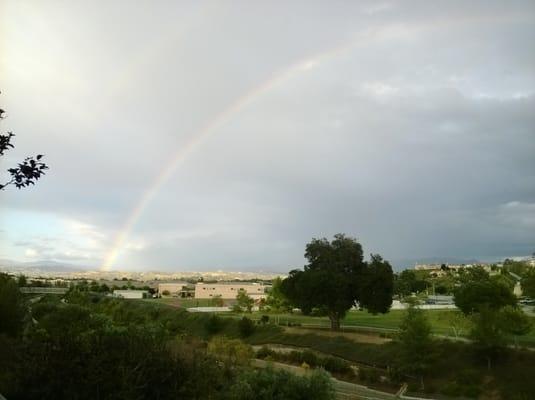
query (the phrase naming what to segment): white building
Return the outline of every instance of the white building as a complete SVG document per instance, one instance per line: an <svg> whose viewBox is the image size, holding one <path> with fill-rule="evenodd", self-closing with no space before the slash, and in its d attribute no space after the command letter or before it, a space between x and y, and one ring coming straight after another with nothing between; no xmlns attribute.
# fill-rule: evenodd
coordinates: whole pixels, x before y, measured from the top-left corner
<svg viewBox="0 0 535 400"><path fill-rule="evenodd" d="M141 299L150 297L150 295L148 291L144 290L114 290L113 293L113 297L129 299Z"/></svg>
<svg viewBox="0 0 535 400"><path fill-rule="evenodd" d="M235 299L240 290L244 290L249 296L255 300L259 300L266 297L265 286L261 284L255 283L224 282L223 282L211 284L199 283L195 284L195 298L202 299L208 299L219 296L223 299Z"/></svg>

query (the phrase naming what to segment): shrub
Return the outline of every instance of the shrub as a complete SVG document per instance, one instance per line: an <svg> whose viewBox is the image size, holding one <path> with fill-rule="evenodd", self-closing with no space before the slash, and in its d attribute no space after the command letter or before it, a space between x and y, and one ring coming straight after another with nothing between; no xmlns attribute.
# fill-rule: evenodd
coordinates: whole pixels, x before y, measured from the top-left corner
<svg viewBox="0 0 535 400"><path fill-rule="evenodd" d="M214 337L208 344L208 352L213 355L219 360L224 362L227 367L231 367L237 365L247 365L254 354L252 347L237 339L230 339L223 337Z"/></svg>
<svg viewBox="0 0 535 400"><path fill-rule="evenodd" d="M407 387L408 392L417 392L421 390L421 384L419 383L414 382L410 382Z"/></svg>
<svg viewBox="0 0 535 400"><path fill-rule="evenodd" d="M239 376L237 381L228 391L225 398L235 400L284 400L288 399L299 400L334 400L335 396L329 376L325 372L319 371L315 371L308 376L300 377L283 370L275 370L271 368L257 370L249 370L245 371Z"/></svg>
<svg viewBox="0 0 535 400"><path fill-rule="evenodd" d="M359 377L362 381L366 381L370 383L376 383L378 382L380 378L380 374L378 370L374 368L370 368L362 367L359 370Z"/></svg>
<svg viewBox="0 0 535 400"><path fill-rule="evenodd" d="M426 383L425 385L424 392L428 394L434 394L438 392L438 390L436 386L434 384L430 383ZM416 390L420 390L422 388L420 387Z"/></svg>
<svg viewBox="0 0 535 400"><path fill-rule="evenodd" d="M170 333L175 335L179 333L184 332L184 327L181 321L177 318L171 318L165 322L165 327Z"/></svg>
<svg viewBox="0 0 535 400"><path fill-rule="evenodd" d="M263 325L267 324L269 321L269 316L267 315L262 315L260 319L260 323Z"/></svg>
<svg viewBox="0 0 535 400"><path fill-rule="evenodd" d="M324 369L334 373L348 373L351 371L350 364L344 360L336 357L328 356L323 358L320 362Z"/></svg>
<svg viewBox="0 0 535 400"><path fill-rule="evenodd" d="M404 375L403 373L398 367L394 366L390 366L388 369L387 374L389 381L395 383L401 383L404 379Z"/></svg>
<svg viewBox="0 0 535 400"><path fill-rule="evenodd" d="M223 319L215 314L213 314L206 320L205 324L205 328L208 333L208 334L212 335L218 333L222 330L223 326Z"/></svg>
<svg viewBox="0 0 535 400"><path fill-rule="evenodd" d="M215 307L220 307L224 306L224 301L221 296L222 295L217 295L213 297L212 297L211 301L211 305Z"/></svg>
<svg viewBox="0 0 535 400"><path fill-rule="evenodd" d="M456 383L453 382L449 383L440 389L440 392L448 396L456 397L461 395L461 390L460 386Z"/></svg>
<svg viewBox="0 0 535 400"><path fill-rule="evenodd" d="M234 304L231 309L233 311L231 312L238 313L242 313L243 311L243 310L240 306L239 304Z"/></svg>
<svg viewBox="0 0 535 400"><path fill-rule="evenodd" d="M310 366L316 366L319 364L317 355L313 352L309 350L306 350L301 353L301 357L300 361L305 363L309 365Z"/></svg>
<svg viewBox="0 0 535 400"><path fill-rule="evenodd" d="M287 354L288 361L295 363L301 363L302 361L301 352L295 351L291 351L291 352Z"/></svg>
<svg viewBox="0 0 535 400"><path fill-rule="evenodd" d="M471 385L480 383L481 379L481 375L476 371L468 369L465 369L460 371L457 375L456 380L460 385Z"/></svg>
<svg viewBox="0 0 535 400"><path fill-rule="evenodd" d="M266 346L262 346L256 353L256 358L262 359L266 359L268 357L272 357L270 358L276 357L276 355L274 351L270 349Z"/></svg>
<svg viewBox="0 0 535 400"><path fill-rule="evenodd" d="M241 336L243 337L247 337L251 335L254 331L255 327L254 322L250 319L246 317L244 317L239 321L238 326L238 328Z"/></svg>
<svg viewBox="0 0 535 400"><path fill-rule="evenodd" d="M482 391L482 389L477 385L469 385L462 388L462 390L463 394L467 397L478 398Z"/></svg>

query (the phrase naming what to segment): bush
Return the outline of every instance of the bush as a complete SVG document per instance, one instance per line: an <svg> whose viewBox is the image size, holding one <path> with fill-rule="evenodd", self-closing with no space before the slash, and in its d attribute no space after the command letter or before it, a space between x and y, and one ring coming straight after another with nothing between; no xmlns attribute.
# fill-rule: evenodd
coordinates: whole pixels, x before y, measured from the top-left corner
<svg viewBox="0 0 535 400"><path fill-rule="evenodd" d="M460 371L457 375L456 379L457 387L453 388L446 388L446 391L451 390L455 392L459 392L468 397L478 397L481 392L480 385L479 385L482 379L481 375L477 371L469 369L465 369Z"/></svg>
<svg viewBox="0 0 535 400"><path fill-rule="evenodd" d="M329 356L322 357L309 350L302 351L292 351L289 353L279 353L264 346L258 350L257 355L258 358L262 358L270 356L274 359L299 365L306 364L311 367L322 367L326 370L335 373L347 373L351 372L350 363L337 357Z"/></svg>
<svg viewBox="0 0 535 400"><path fill-rule="evenodd" d="M318 360L318 356L313 352L309 350L305 350L300 354L301 358L299 362L308 364L310 366L314 366L312 367L319 365Z"/></svg>
<svg viewBox="0 0 535 400"><path fill-rule="evenodd" d="M275 356L276 358L276 353L272 350L270 349L266 346L262 346L256 353L256 358L263 359L267 359L265 358L270 357L273 359Z"/></svg>
<svg viewBox="0 0 535 400"><path fill-rule="evenodd" d="M255 327L254 322L250 319L246 317L244 317L239 321L238 326L238 328L241 336L243 337L247 337L251 335L254 331Z"/></svg>
<svg viewBox="0 0 535 400"><path fill-rule="evenodd" d="M269 321L269 316L267 315L262 315L260 319L260 323L263 325L267 324Z"/></svg>
<svg viewBox="0 0 535 400"><path fill-rule="evenodd" d="M421 384L419 383L414 382L410 382L409 384L408 382L407 391L409 392L416 393L414 392L419 392L421 389Z"/></svg>
<svg viewBox="0 0 535 400"><path fill-rule="evenodd" d="M165 322L165 327L171 334L175 335L179 333L181 333L185 331L185 329L181 321L177 318L171 318Z"/></svg>
<svg viewBox="0 0 535 400"><path fill-rule="evenodd" d="M434 394L438 392L438 390L436 386L432 383L427 383L425 384L424 393L430 394ZM420 387L416 390L421 390L421 385Z"/></svg>
<svg viewBox="0 0 535 400"><path fill-rule="evenodd" d="M292 351L285 356L281 355L282 357L287 359L287 361L292 362L290 363L300 364L304 361L303 360L302 352L298 351Z"/></svg>
<svg viewBox="0 0 535 400"><path fill-rule="evenodd" d="M375 383L379 382L380 378L380 374L378 370L374 368L370 368L362 367L359 370L359 379L371 383Z"/></svg>
<svg viewBox="0 0 535 400"><path fill-rule="evenodd" d="M463 387L462 391L465 396L467 397L478 398L482 391L482 389L477 385L471 385Z"/></svg>
<svg viewBox="0 0 535 400"><path fill-rule="evenodd" d="M468 369L465 369L460 371L457 375L456 380L460 385L471 385L480 383L481 379L481 375L476 371Z"/></svg>
<svg viewBox="0 0 535 400"><path fill-rule="evenodd" d="M452 383L449 383L445 386L441 388L440 392L448 396L457 397L461 395L461 390L460 386L456 383L454 382L450 382Z"/></svg>
<svg viewBox="0 0 535 400"><path fill-rule="evenodd" d="M232 312L237 313L242 313L243 311L243 309L241 308L239 304L234 304L231 308Z"/></svg>
<svg viewBox="0 0 535 400"><path fill-rule="evenodd" d="M348 373L351 371L350 364L344 360L331 356L327 356L320 361L320 365L325 369L333 373Z"/></svg>
<svg viewBox="0 0 535 400"><path fill-rule="evenodd" d="M334 400L335 396L329 376L325 372L319 371L314 371L308 376L300 377L283 370L274 370L270 368L258 370L249 370L245 371L238 377L238 381L229 389L226 399L233 400L284 400L288 399L299 400Z"/></svg>
<svg viewBox="0 0 535 400"><path fill-rule="evenodd" d="M205 328L208 333L208 334L212 335L218 333L222 330L223 326L223 319L215 314L213 314L206 320L205 324Z"/></svg>
<svg viewBox="0 0 535 400"><path fill-rule="evenodd" d="M251 346L244 343L240 340L236 339L230 339L223 337L219 337L215 336L208 344L208 353L214 355L217 359L221 361L228 367L232 367L238 365L248 365L254 354Z"/></svg>

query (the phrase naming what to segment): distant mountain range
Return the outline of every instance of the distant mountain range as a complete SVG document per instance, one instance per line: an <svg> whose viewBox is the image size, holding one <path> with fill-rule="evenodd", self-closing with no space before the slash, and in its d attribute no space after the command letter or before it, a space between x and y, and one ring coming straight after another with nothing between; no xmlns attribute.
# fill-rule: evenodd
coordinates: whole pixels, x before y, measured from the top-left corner
<svg viewBox="0 0 535 400"><path fill-rule="evenodd" d="M15 272L30 271L34 273L42 272L47 274L54 273L69 273L89 271L98 271L98 267L86 266L76 266L71 264L49 260L40 260L28 262L21 262L8 259L0 259L0 270ZM422 257L420 258L392 259L390 261L395 271L400 271L408 268L412 268L417 264L471 264L483 262L488 262L488 260L484 261L473 258L439 257ZM266 271L251 269L245 269L242 273L255 273L278 274L278 272L272 271ZM203 269L196 272L203 274L217 271L211 271L207 269ZM227 272L231 269L222 271L218 268L219 272ZM175 273L182 272L179 268ZM155 270L150 270L150 272L155 272ZM171 272L161 272L165 274ZM279 272L283 274L287 272ZM149 270L144 271L149 273Z"/></svg>

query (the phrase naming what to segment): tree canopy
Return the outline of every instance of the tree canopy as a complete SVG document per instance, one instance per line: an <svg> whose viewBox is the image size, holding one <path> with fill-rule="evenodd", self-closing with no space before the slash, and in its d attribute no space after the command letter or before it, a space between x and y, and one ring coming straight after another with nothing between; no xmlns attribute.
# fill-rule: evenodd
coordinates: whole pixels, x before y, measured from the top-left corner
<svg viewBox="0 0 535 400"><path fill-rule="evenodd" d="M428 283L423 279L419 278L415 271L408 269L401 271L397 277L395 281L395 293L401 296L405 296L420 292L426 289Z"/></svg>
<svg viewBox="0 0 535 400"><path fill-rule="evenodd" d="M455 304L463 313L471 318L473 325L470 335L474 341L479 352L487 361L487 366L490 370L492 361L504 349L506 342L506 336L511 335L515 337L525 334L530 330L530 324L527 317L517 305L517 299L510 286L501 279L495 279L482 270L475 270L467 274L463 283L455 291Z"/></svg>
<svg viewBox="0 0 535 400"><path fill-rule="evenodd" d="M468 281L455 290L455 305L465 314L471 314L475 312L480 312L482 308L487 308L497 310L508 305L513 306L517 304L517 299L508 286L501 282L492 279L488 278L480 278Z"/></svg>
<svg viewBox="0 0 535 400"><path fill-rule="evenodd" d="M254 307L254 299L250 297L244 289L240 289L236 297L237 303L237 305L241 311L246 311L250 313L252 310L253 305Z"/></svg>
<svg viewBox="0 0 535 400"><path fill-rule="evenodd" d="M279 312L285 312L291 310L291 305L286 297L282 291L282 280L280 277L276 277L272 282L271 288L267 296L266 304L269 308L271 310Z"/></svg>
<svg viewBox="0 0 535 400"><path fill-rule="evenodd" d="M308 261L303 270L291 270L288 278L281 283L281 291L290 303L301 309L303 313L308 314L315 308L329 317L332 329L339 329L340 321L351 307L357 304L374 313L384 313L388 311L391 305L393 288L393 274L391 266L378 255L373 255L370 263L364 262L362 246L353 238L347 237L343 234L337 234L330 243L326 238L314 239L306 245L305 257Z"/></svg>
<svg viewBox="0 0 535 400"><path fill-rule="evenodd" d="M532 269L525 273L521 283L522 290L524 295L535 299L535 269Z"/></svg>
<svg viewBox="0 0 535 400"><path fill-rule="evenodd" d="M15 280L10 277L6 274L0 272L0 334L3 333L9 336L18 336L22 330L24 317L26 312L23 297Z"/></svg>

